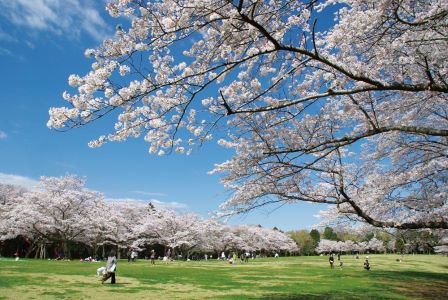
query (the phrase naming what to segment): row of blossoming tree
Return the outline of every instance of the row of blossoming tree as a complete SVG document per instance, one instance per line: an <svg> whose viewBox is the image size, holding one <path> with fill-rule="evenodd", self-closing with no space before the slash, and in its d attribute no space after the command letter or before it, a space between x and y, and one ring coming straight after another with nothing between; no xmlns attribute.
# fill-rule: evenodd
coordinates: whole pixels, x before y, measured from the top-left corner
<svg viewBox="0 0 448 300"><path fill-rule="evenodd" d="M70 257L70 249L74 245L81 245L90 249L90 255L96 256L100 247L105 245L109 247L143 249L148 246L159 245L172 249L178 254L188 254L188 252L213 253L224 251L243 251L271 253L276 252L295 252L297 248L295 242L282 232L255 226L227 226L212 220L205 220L194 214L181 214L174 211L155 208L151 205L135 201L105 201L102 194L85 188L85 179L72 175L61 177L41 177L39 185L30 191L9 185L0 185L0 241L7 241L20 237L28 242L27 254L35 253L35 257L45 257L47 245L58 245L66 257Z"/></svg>
<svg viewBox="0 0 448 300"><path fill-rule="evenodd" d="M415 230L379 229L375 227L363 224L355 227L344 224L335 224L334 228L327 226L322 232L315 229L310 231L305 229L287 232L296 242L298 246L300 255L313 255L317 253L329 253L333 252L354 253L373 252L396 253L404 254L411 253L423 253L427 254L434 253L446 253L447 237L447 230L433 230L423 229Z"/></svg>
<svg viewBox="0 0 448 300"><path fill-rule="evenodd" d="M316 249L316 253L342 253L340 252L349 253L354 253L377 252L385 252L386 248L383 243L383 241L374 238L369 241L363 242L355 242L350 240L344 241L338 241L328 240L324 239L320 240L318 247Z"/></svg>
<svg viewBox="0 0 448 300"><path fill-rule="evenodd" d="M446 0L164 0L157 1L114 0L107 4L107 11L120 22L114 37L108 38L97 48L86 50L86 55L94 60L91 71L83 76L71 75L68 82L75 90L63 93L68 107L51 108L48 126L57 129L78 127L107 116L116 120L111 132L91 142L90 146L97 147L109 141L123 141L130 137L143 137L149 144L149 152L161 155L172 151L190 154L196 145L217 138L220 144L235 151L233 158L216 166L214 171L224 173L223 184L235 193L222 206L223 213L230 214L242 212L271 203L303 201L329 204L330 216L357 222L362 221L377 227L408 229L430 228L435 229L448 228L447 184L448 172L448 79L448 5Z"/></svg>

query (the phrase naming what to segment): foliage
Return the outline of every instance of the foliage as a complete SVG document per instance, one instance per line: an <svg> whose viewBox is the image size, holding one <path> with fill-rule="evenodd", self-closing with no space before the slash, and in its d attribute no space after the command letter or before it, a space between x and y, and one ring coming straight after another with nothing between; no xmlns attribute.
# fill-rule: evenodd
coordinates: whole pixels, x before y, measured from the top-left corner
<svg viewBox="0 0 448 300"><path fill-rule="evenodd" d="M396 241L395 239L395 244L394 246L395 250L399 253L404 253L405 249L405 245L403 241L404 240L398 239Z"/></svg>
<svg viewBox="0 0 448 300"><path fill-rule="evenodd" d="M314 229L313 228L310 232L310 237L312 238L313 242L314 249L316 246L317 248L317 246L320 241L320 234L318 230Z"/></svg>
<svg viewBox="0 0 448 300"><path fill-rule="evenodd" d="M435 246L440 244L441 240L447 235L447 231L434 231L422 230L418 231L414 230L404 230L396 232L395 239L403 241L399 245L401 249L401 252L410 253L432 253Z"/></svg>
<svg viewBox="0 0 448 300"><path fill-rule="evenodd" d="M312 238L310 233L306 230L300 230L296 231L292 231L287 233L296 243L298 246L298 251L300 255L310 255L314 254L315 248L314 241Z"/></svg>
<svg viewBox="0 0 448 300"><path fill-rule="evenodd" d="M336 232L334 232L333 228L329 227L325 227L324 229L323 236L322 234L323 239L331 240L335 240L335 241L339 240Z"/></svg>

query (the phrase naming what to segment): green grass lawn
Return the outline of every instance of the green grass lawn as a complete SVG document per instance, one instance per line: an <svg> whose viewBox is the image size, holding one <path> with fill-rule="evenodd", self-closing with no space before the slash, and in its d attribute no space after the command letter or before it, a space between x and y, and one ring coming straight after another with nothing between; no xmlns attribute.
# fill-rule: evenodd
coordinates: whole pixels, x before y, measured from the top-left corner
<svg viewBox="0 0 448 300"><path fill-rule="evenodd" d="M272 258L252 260L247 264L238 264L233 266L221 261L176 261L166 265L159 261L154 267L147 261L141 260L131 264L123 260L118 263L117 285L106 283L102 285L96 275L96 269L106 263L83 263L76 261L53 261L0 259L0 299L166 299L448 299L448 258L442 256L406 255L401 263L396 261L397 255L369 255L372 271L363 270L363 257L357 260L352 256L342 256L344 268L329 269L328 257L304 257Z"/></svg>

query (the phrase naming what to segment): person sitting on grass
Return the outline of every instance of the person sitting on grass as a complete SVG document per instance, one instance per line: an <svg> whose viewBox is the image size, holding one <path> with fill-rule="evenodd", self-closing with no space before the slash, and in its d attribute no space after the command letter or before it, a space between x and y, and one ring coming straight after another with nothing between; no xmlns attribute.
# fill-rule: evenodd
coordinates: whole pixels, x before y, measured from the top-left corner
<svg viewBox="0 0 448 300"><path fill-rule="evenodd" d="M368 257L366 257L364 264L364 269L369 270L370 270L370 265L368 259Z"/></svg>

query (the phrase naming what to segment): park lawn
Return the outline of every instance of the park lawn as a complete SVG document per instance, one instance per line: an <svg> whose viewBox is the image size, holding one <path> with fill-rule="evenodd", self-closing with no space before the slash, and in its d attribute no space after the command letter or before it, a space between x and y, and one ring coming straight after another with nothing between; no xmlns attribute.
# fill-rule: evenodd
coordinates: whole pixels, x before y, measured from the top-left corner
<svg viewBox="0 0 448 300"><path fill-rule="evenodd" d="M132 264L122 260L118 264L116 286L106 283L102 285L96 275L96 269L106 263L86 263L75 261L47 261L27 259L15 260L0 257L0 299L169 299L333 299L448 299L448 258L443 256L429 255L415 255L404 256L401 262L396 261L397 255L369 255L372 271L363 271L363 257L356 259L352 256L343 255L344 268L329 269L328 257L292 257L257 259L245 264L231 265L225 262L213 260L205 261L177 261L166 264L159 262L153 267L148 261L140 260Z"/></svg>

